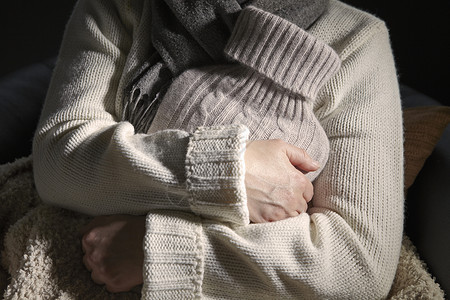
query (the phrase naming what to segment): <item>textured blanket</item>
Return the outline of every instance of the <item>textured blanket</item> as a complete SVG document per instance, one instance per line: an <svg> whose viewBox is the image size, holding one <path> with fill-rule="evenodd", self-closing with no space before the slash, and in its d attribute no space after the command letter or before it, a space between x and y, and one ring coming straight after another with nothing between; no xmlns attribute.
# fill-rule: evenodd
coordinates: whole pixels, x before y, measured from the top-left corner
<svg viewBox="0 0 450 300"><path fill-rule="evenodd" d="M33 185L32 163L30 157L18 160L14 163L0 166L0 235L2 243L0 245L1 254L0 287L5 299L140 299L139 288L132 292L116 294L110 294L104 288L93 283L89 272L83 267L80 237L77 230L88 221L88 217L69 211L44 205L39 198ZM419 258L414 247L408 238L404 237L399 265L389 299L444 299L444 293L428 272L425 265Z"/></svg>

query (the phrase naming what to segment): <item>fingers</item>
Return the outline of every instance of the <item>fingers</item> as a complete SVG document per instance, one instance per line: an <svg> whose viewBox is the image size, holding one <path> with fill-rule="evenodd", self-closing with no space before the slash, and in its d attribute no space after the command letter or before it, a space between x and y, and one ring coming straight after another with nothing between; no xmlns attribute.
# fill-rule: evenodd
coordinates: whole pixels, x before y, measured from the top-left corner
<svg viewBox="0 0 450 300"><path fill-rule="evenodd" d="M99 285L104 285L106 281L106 280L100 269L98 267L94 267L96 266L94 254L90 249L86 253L84 249L83 248L83 252L85 252L85 253L82 260L85 267L91 274L91 278L93 282Z"/></svg>
<svg viewBox="0 0 450 300"><path fill-rule="evenodd" d="M86 268L89 272L93 272L93 267L95 264L93 263L92 256L94 249L93 244L96 240L97 238L94 232L90 231L91 232L86 232L81 239L82 252L84 253L83 258L83 263Z"/></svg>
<svg viewBox="0 0 450 300"><path fill-rule="evenodd" d="M97 227L103 223L108 216L98 216L93 218L88 222L79 228L78 233L79 236L83 236L94 228Z"/></svg>
<svg viewBox="0 0 450 300"><path fill-rule="evenodd" d="M299 210L296 210L292 211L288 213L288 217L295 217L299 215L300 215L301 212L297 211Z"/></svg>
<svg viewBox="0 0 450 300"><path fill-rule="evenodd" d="M311 201L313 197L314 193L314 189L312 184L307 178L306 181L306 185L303 193L303 197L307 203Z"/></svg>
<svg viewBox="0 0 450 300"><path fill-rule="evenodd" d="M276 221L296 216L307 211L308 205L313 196L313 187L311 183L304 173L317 170L320 166L302 149L289 144L281 140L259 140L248 143L245 155L246 170L245 177L245 183L247 194L247 204L249 211L251 221L255 223ZM267 159L269 157L274 159Z"/></svg>
<svg viewBox="0 0 450 300"><path fill-rule="evenodd" d="M293 209L292 207L292 211L294 211L298 214L305 213L307 212L308 206L306 199L303 199L305 198L301 196L297 199L296 204L296 205Z"/></svg>
<svg viewBox="0 0 450 300"><path fill-rule="evenodd" d="M83 237L89 230L93 228L93 226L92 222L89 222L85 224L78 229L77 233L79 237Z"/></svg>
<svg viewBox="0 0 450 300"><path fill-rule="evenodd" d="M296 198L301 197L307 202L311 201L312 198L314 194L314 190L313 185L309 179L301 172L297 170L292 170L289 175L292 181L291 184L295 189L295 194Z"/></svg>
<svg viewBox="0 0 450 300"><path fill-rule="evenodd" d="M106 283L98 276L97 272L91 272L91 278L94 283L98 285L103 285Z"/></svg>
<svg viewBox="0 0 450 300"><path fill-rule="evenodd" d="M299 148L293 145L286 143L285 144L285 148L286 154L291 164L300 169L307 172L315 171L319 169L320 168L320 164L312 159L307 153L304 149Z"/></svg>
<svg viewBox="0 0 450 300"><path fill-rule="evenodd" d="M312 184L306 176L300 172L296 171L290 176L293 180L292 185L294 189L289 197L286 197L287 202L290 203L289 208L289 212L287 213L290 217L295 216L302 213L306 213L308 208L308 204L312 199L314 192Z"/></svg>

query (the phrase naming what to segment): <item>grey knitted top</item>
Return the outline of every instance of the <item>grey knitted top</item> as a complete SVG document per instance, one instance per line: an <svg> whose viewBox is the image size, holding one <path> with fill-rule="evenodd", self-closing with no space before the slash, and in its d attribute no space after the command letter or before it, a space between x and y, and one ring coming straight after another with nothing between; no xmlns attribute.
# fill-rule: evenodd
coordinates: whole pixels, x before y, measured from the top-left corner
<svg viewBox="0 0 450 300"><path fill-rule="evenodd" d="M226 55L239 63L232 65L218 65L186 70L172 83L161 104L149 131L151 133L166 129L181 129L192 133L200 126L239 124L247 126L250 132L249 139L281 139L306 150L322 166L318 171L307 174L310 180L315 179L327 161L329 150L328 138L311 109L318 91L339 68L341 60L332 48L308 34L295 25L263 10L251 6L242 10L225 50ZM280 35L280 39L270 39L275 35ZM242 40L247 41L243 47Z"/></svg>

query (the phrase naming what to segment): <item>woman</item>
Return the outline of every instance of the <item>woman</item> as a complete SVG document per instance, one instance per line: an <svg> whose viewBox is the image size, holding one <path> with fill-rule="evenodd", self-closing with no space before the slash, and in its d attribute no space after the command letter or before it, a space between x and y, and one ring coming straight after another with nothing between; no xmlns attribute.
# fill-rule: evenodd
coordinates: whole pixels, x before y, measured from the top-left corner
<svg viewBox="0 0 450 300"><path fill-rule="evenodd" d="M233 30L271 31L266 40L239 40L239 44L250 49L259 49L290 36L291 30L329 45L343 61L340 70L318 92L312 108L329 140L330 154L321 174L315 181L312 205L305 214L306 204L312 197L312 185L304 173L318 170L304 151L279 140L263 140L247 143L248 130L243 124L200 128L193 133L177 130L158 130L153 133L136 133L133 124L122 119L127 88L155 51L149 38L156 2L142 0L128 1L80 0L69 23L34 145L36 186L42 198L47 202L95 215L120 214L146 214L145 217L116 216L96 218L85 230L83 246L86 253L84 261L94 280L114 292L127 290L143 282L142 298L356 298L386 298L394 276L400 250L403 215L402 130L400 105L395 70L386 28L383 21L333 0L306 31L286 24L276 13L293 22L307 15L294 10L266 7L270 12L247 7L240 13L236 25L243 20L253 20ZM253 222L280 221L258 224L248 224ZM143 254L139 245L144 241Z"/></svg>

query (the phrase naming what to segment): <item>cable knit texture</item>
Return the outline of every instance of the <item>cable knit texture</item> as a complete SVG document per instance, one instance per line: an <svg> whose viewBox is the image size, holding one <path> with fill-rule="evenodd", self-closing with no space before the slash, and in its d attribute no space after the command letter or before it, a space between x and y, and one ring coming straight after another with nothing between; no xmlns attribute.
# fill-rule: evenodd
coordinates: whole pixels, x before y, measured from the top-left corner
<svg viewBox="0 0 450 300"><path fill-rule="evenodd" d="M327 163L314 183L315 191L313 206L307 213L283 221L264 224L244 224L242 216L246 216L242 187L242 157L239 153L245 146L244 136L247 129L237 126L225 140L222 132L231 126L201 129L195 134L173 129L149 134L135 134L131 123L121 122L124 89L153 51L148 38L150 30L150 0L80 0L69 22L34 144L34 173L38 192L45 202L92 214L125 213L148 213L145 243L145 280L143 290L143 299L203 298L213 299L377 299L386 297L392 284L400 252L403 216L403 161L401 109L396 74L387 31L383 21L335 0L331 1L328 10L304 34L280 20L286 31L279 38L293 41L285 45L295 50L283 53L297 56L290 59L277 56L284 50L275 47L273 52L236 52L234 46L244 42L234 35L226 51L250 68L278 85L303 85L289 88L298 91L307 86L306 103L311 100L312 109L329 140L330 150ZM265 56L284 63L291 76L299 67L295 63L310 52L299 44L303 38L306 46L318 39L334 49L342 61L341 69L321 87L312 85L312 81L326 80L326 68L315 69L291 78L260 64ZM206 198L202 192L197 200L187 187L187 182L201 187L201 176L189 177L204 171L188 172L198 165L199 152L212 174L226 174L223 181L218 180L217 194L234 195L217 207L217 213L195 206ZM309 56L312 67L325 56L326 51L316 51ZM253 20L259 24L271 24L271 16ZM240 158L227 166L222 163L231 157ZM197 148L203 138L207 140L201 149ZM270 32L270 27L263 26L262 32Z"/></svg>
<svg viewBox="0 0 450 300"><path fill-rule="evenodd" d="M133 68L138 68L146 59L144 53L149 53L148 24L144 22L136 28L141 8L144 17L150 14L148 0L140 3L81 0L77 5L68 27L34 142L36 185L40 195L46 202L87 214L100 215L121 213L132 214L144 214L153 209L169 209L205 213L205 217L220 215L219 220L241 224L249 224L245 193L243 157L248 129L242 126L203 129L194 135L178 130L167 130L150 135L137 134L129 122L118 122L122 113L121 106L124 87L132 78ZM225 165L231 173L215 181L216 197L208 199L220 212L215 211L211 208L200 209L198 203L209 201L204 198L191 200L192 193L187 190L186 183L196 183L199 175L206 176L219 175ZM203 166L208 166L208 171L200 175L198 165L190 167L185 163L195 161L201 152L208 153L203 159ZM130 34L131 30L135 32L133 43ZM201 140L211 140L207 144ZM126 53L130 53L128 61Z"/></svg>
<svg viewBox="0 0 450 300"><path fill-rule="evenodd" d="M329 9L302 38L298 29L279 36L290 42L271 50L270 43L265 47L250 46L246 48L247 43L263 44L264 39L253 33L238 35L234 33L226 50L235 58L283 87L290 85L302 92L306 99L311 97L314 111L330 140L330 156L327 164L315 182L315 194L312 208L305 214L279 222L235 227L204 220L190 221L202 231L201 245L197 248L201 253L184 252L188 261L198 257L204 258L202 280L185 280L192 287L190 297L238 299L378 299L387 297L394 276L399 255L403 220L402 128L401 111L395 70L386 28L383 21L333 0ZM294 76L299 65L308 69L308 63L296 65L308 52L306 45L315 45L316 38L331 46L342 58L342 68L323 87L311 85L312 79L326 81L325 68L317 68L317 63L326 56L324 51L316 51L308 60L312 70ZM147 222L147 237L164 239L153 233L152 225L163 222L150 213ZM270 15L255 24L263 32L269 32L274 27ZM167 212L163 217L166 224L186 219L176 213ZM161 287L149 281L143 290L157 296ZM271 61L278 69L273 73L260 62ZM247 21L245 28L253 31L251 18L242 18L241 22ZM281 75L284 68L290 68L288 74L289 81ZM171 259L166 259L164 270L170 271ZM155 249L149 244L144 244L149 253ZM285 46L292 46L293 51L283 52ZM266 37L278 37L272 31ZM282 54L296 56L289 60ZM304 47L293 46L304 42ZM168 256L173 251L166 248ZM152 268L151 264L146 264L145 268ZM219 113L226 109L218 109Z"/></svg>
<svg viewBox="0 0 450 300"><path fill-rule="evenodd" d="M329 147L328 138L311 109L318 90L338 69L340 65L339 57L334 50L295 25L276 16L253 7L246 7L241 13L224 52L239 63L235 65L219 65L187 70L172 83L161 104L149 131L151 133L166 129L180 129L192 132L200 126L239 124L244 125L249 129L249 139L281 139L306 150L310 156L323 167L306 175L312 181L317 177L328 159ZM213 193L209 197L215 198Z"/></svg>

